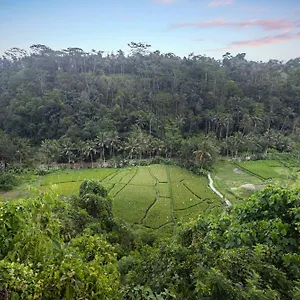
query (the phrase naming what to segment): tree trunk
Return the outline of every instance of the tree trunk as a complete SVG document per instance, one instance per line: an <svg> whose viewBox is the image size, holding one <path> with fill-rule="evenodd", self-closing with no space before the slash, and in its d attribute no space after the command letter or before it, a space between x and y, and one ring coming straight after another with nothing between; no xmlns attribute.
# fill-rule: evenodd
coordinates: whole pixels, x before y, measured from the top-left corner
<svg viewBox="0 0 300 300"><path fill-rule="evenodd" d="M90 155L92 168L94 167L93 164L93 156L91 151Z"/></svg>

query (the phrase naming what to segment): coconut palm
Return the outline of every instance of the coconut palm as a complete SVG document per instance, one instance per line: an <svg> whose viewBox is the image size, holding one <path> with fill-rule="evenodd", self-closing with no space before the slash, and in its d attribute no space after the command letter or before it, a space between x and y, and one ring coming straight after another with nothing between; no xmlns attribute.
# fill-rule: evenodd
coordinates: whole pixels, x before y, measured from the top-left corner
<svg viewBox="0 0 300 300"><path fill-rule="evenodd" d="M59 150L59 145L57 140L51 140L47 139L43 141L42 141L40 150L46 155L46 162L48 166L50 162L51 161L55 160L55 158L57 158Z"/></svg>
<svg viewBox="0 0 300 300"><path fill-rule="evenodd" d="M110 131L108 134L107 139L110 151L110 157L114 157L115 150L117 150L119 146L119 139L118 132L116 131Z"/></svg>
<svg viewBox="0 0 300 300"><path fill-rule="evenodd" d="M62 136L59 140L60 150L61 148L61 155L66 156L68 160L69 169L71 166L71 159L73 158L74 154L74 144L73 144L71 139L70 138L66 136Z"/></svg>
<svg viewBox="0 0 300 300"><path fill-rule="evenodd" d="M209 137L205 137L198 146L198 150L197 150L193 152L195 163L200 165L201 168L208 168L212 165L216 158L218 153L218 149L211 139L207 138Z"/></svg>
<svg viewBox="0 0 300 300"><path fill-rule="evenodd" d="M131 160L133 157L133 155L139 153L139 145L136 138L132 136L129 136L126 141L124 145L124 149L125 153L128 153L128 156Z"/></svg>
<svg viewBox="0 0 300 300"><path fill-rule="evenodd" d="M97 150L99 150L100 155L100 159L103 159L105 165L105 152L106 148L108 148L109 141L108 138L108 133L106 132L100 132L94 140L97 148Z"/></svg>
<svg viewBox="0 0 300 300"><path fill-rule="evenodd" d="M85 151L85 147L86 145L84 141L79 140L74 144L76 145L74 145L76 149L79 156L81 167L82 169L83 167L83 162Z"/></svg>
<svg viewBox="0 0 300 300"><path fill-rule="evenodd" d="M84 152L84 156L86 157L90 157L92 168L95 166L92 164L94 164L93 155L96 155L97 151L96 146L94 142L90 140L89 140L85 142Z"/></svg>

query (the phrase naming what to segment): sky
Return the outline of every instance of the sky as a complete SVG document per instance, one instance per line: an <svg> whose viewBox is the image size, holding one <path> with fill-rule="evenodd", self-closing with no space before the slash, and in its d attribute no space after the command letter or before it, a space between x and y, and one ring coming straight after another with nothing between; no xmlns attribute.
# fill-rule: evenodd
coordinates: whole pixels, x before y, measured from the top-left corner
<svg viewBox="0 0 300 300"><path fill-rule="evenodd" d="M58 50L70 47L78 47L88 51L93 49L106 51L129 50L127 44L131 42L142 42L150 44L153 51L158 50L164 53L172 52L181 57L186 56L191 53L219 58L228 51L233 55L240 53L246 53L246 58L257 61L275 59L286 61L300 56L300 0L0 0L0 56L9 48L16 47L28 50L32 44L43 44L53 49Z"/></svg>

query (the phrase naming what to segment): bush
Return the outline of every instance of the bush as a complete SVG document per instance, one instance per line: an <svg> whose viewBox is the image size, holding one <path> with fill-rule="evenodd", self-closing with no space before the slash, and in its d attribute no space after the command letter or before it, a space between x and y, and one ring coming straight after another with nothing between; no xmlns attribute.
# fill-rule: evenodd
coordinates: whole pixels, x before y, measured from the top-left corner
<svg viewBox="0 0 300 300"><path fill-rule="evenodd" d="M94 194L103 197L107 197L108 194L106 189L102 186L100 182L95 180L85 180L80 186L79 192L79 196L81 197L87 194Z"/></svg>
<svg viewBox="0 0 300 300"><path fill-rule="evenodd" d="M12 189L16 184L17 186L18 181L16 177L12 174L8 173L2 173L4 172L0 173L0 191L8 191Z"/></svg>
<svg viewBox="0 0 300 300"><path fill-rule="evenodd" d="M37 175L43 176L51 173L53 170L48 168L44 166L39 166L39 167L35 169L34 174Z"/></svg>
<svg viewBox="0 0 300 300"><path fill-rule="evenodd" d="M107 191L98 181L92 180L85 180L81 185L79 191L79 196L72 199L73 203L77 207L86 211L90 217L95 218L90 222L89 227L92 226L95 232L100 232L104 230L110 231L113 225L112 202L108 195Z"/></svg>

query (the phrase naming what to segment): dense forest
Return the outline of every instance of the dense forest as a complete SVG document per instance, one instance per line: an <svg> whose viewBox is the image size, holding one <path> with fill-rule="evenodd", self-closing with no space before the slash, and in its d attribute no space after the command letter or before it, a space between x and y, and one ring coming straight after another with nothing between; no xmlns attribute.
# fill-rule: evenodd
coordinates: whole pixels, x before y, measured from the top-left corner
<svg viewBox="0 0 300 300"><path fill-rule="evenodd" d="M149 44L130 42L128 54L121 50L106 54L100 50L85 51L74 47L57 51L40 44L30 46L30 52L17 48L8 49L0 60L0 191L9 191L19 184L18 180L30 182L30 191L13 197L0 198L0 299L133 299L214 299L235 300L300 299L300 191L280 187L280 178L297 183L299 171L300 91L300 58L290 60L284 63L280 61L258 62L247 60L245 52L233 56L227 52L221 60L191 53L188 57L179 57L172 53L153 52ZM128 224L113 211L115 199L97 178L79 178L79 168L98 172L114 170L102 177L115 179L127 164L129 171L116 180L108 181L107 186L121 186L116 194L123 190L135 178L141 180L127 189L128 196L134 204L143 203L145 194L152 189L155 201L150 203L145 215L162 199L164 205L170 202L172 225L170 232L157 233L156 228L141 226L143 222ZM233 176L255 174L253 195L248 199L240 198L231 205L210 191L214 198L208 198L208 184L215 161L223 157ZM201 204L217 208L208 211L204 210L187 223L174 218L172 190L178 192L180 201L190 201L188 209L196 207L186 195L193 192L192 185L201 188ZM276 170L272 174L266 164L261 176L253 173L253 167L248 171L235 161L265 158L270 152L273 156L268 161ZM148 178L137 170L144 168L143 164L165 163L165 174L159 169L160 181L147 169ZM172 182L167 164L178 164L192 171L192 173L177 166L177 181ZM58 184L65 184L65 190L76 184L77 192L64 196L58 192ZM179 185L185 180L178 176L185 171L192 174L184 184L186 194L179 192ZM137 214L137 209L126 208L125 201L123 214ZM267 186L274 173L278 175L277 185ZM61 177L57 183L53 183L55 171ZM41 185L42 179L49 175L48 184ZM281 168L286 174L275 173ZM197 177L194 173L208 176ZM93 167L113 167L99 169Z"/></svg>
<svg viewBox="0 0 300 300"><path fill-rule="evenodd" d="M86 52L79 48L69 48L57 51L40 44L31 46L30 54L23 49L13 48L8 50L0 60L0 102L1 106L0 123L1 134L0 159L5 164L15 161L22 162L40 147L44 156L44 162L64 162L104 160L116 156L130 158L148 158L154 156L179 156L184 159L196 161L205 167L209 167L210 153L232 156L244 153L265 153L270 149L281 151L290 151L297 147L300 124L299 112L300 82L300 58L283 63L274 59L264 63L246 60L244 52L234 56L227 52L221 61L205 56L191 54L187 57L179 57L172 53L162 53L150 50L151 46L147 44L130 42L129 46L130 52L127 56L122 50L104 55L104 51L96 50Z"/></svg>

